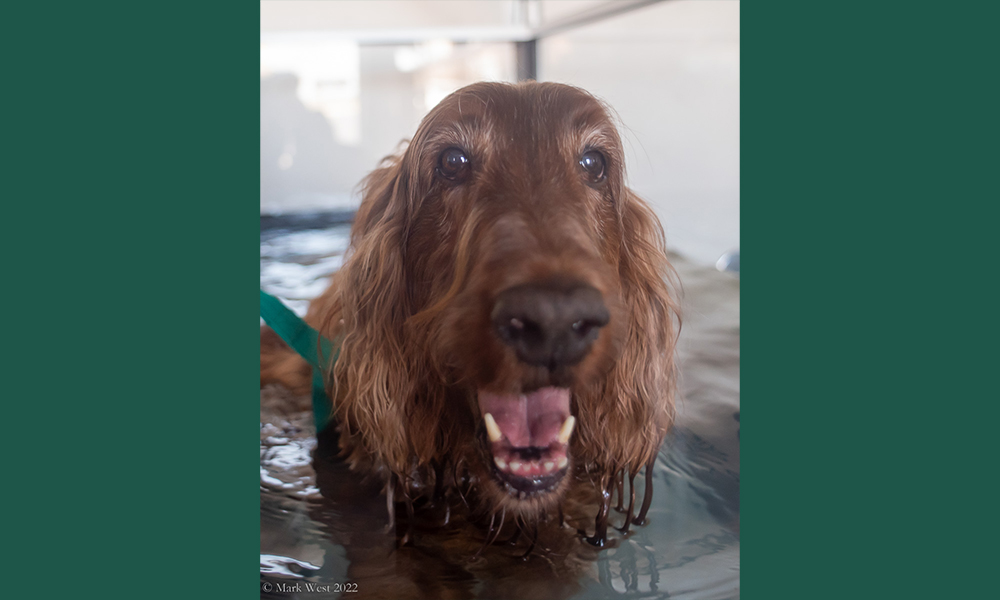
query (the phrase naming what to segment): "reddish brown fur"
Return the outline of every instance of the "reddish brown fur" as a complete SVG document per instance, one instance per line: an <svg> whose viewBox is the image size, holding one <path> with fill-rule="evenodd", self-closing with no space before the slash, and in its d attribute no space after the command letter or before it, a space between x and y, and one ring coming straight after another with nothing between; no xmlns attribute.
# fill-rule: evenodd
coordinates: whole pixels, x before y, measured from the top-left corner
<svg viewBox="0 0 1000 600"><path fill-rule="evenodd" d="M622 469L634 474L654 456L674 416L676 309L667 284L673 275L666 258L661 227L648 206L625 186L622 143L605 106L584 91L564 85L545 83L504 84L480 83L462 89L442 101L423 121L409 146L368 176L352 232L350 253L327 291L311 305L306 319L330 339L342 338L341 354L328 381L343 448L356 468L374 470L410 486L431 480L431 464L438 463L470 476L483 509L534 518L560 501L570 477L554 493L522 501L507 495L489 474L489 459L477 434L483 421L475 398L478 389L511 394L556 382L572 390L572 413L578 417L571 449L571 467L609 481ZM555 377L544 368L524 366L493 332L488 316L498 293L512 286L552 278L573 278L601 290L611 317L587 358ZM462 185L447 181L434 172L441 152L450 147L464 148L472 162L471 176ZM607 157L607 181L589 185L578 162L583 151L597 149ZM267 359L268 372L305 375L299 383L308 389L308 371L295 370L293 358ZM265 378L262 344L262 384Z"/></svg>
<svg viewBox="0 0 1000 600"><path fill-rule="evenodd" d="M275 332L269 328L263 327L261 331L261 360L260 371L261 387L269 383L280 383L297 395L303 395L308 394L311 388L311 367L285 344Z"/></svg>

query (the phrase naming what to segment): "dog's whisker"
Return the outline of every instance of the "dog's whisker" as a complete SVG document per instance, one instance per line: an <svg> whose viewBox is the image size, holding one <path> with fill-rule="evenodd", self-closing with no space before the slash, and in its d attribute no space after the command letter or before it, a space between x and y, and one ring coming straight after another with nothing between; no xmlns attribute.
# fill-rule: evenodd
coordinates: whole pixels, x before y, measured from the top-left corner
<svg viewBox="0 0 1000 600"><path fill-rule="evenodd" d="M496 516L495 512L491 514L491 516L486 540L477 552L473 555L472 560L474 561L478 559L481 554L489 544L489 539L492 532Z"/></svg>
<svg viewBox="0 0 1000 600"><path fill-rule="evenodd" d="M522 532L522 522L520 517L516 517L514 522L515 526L515 530L513 534L506 540L498 543L501 545L515 545L519 538Z"/></svg>
<svg viewBox="0 0 1000 600"><path fill-rule="evenodd" d="M476 561L484 550L495 542L503 526L506 510L502 509L500 513L501 517L499 526L494 530L494 524L496 517L496 512L492 513L486 539L482 546L471 559Z"/></svg>
<svg viewBox="0 0 1000 600"><path fill-rule="evenodd" d="M501 514L500 522L495 531L491 537L487 545L492 545L496 540L498 538L503 526L506 513L506 509L502 509L500 514Z"/></svg>
<svg viewBox="0 0 1000 600"><path fill-rule="evenodd" d="M535 548L538 538L539 532L539 528L536 522L533 527L532 540L528 548L525 552L520 558L523 560L527 560L529 556Z"/></svg>

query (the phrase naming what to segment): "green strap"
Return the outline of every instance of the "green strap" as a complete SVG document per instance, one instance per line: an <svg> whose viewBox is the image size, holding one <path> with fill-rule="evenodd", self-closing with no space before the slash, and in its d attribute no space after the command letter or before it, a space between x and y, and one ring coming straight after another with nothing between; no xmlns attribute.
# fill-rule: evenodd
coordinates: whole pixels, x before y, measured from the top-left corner
<svg viewBox="0 0 1000 600"><path fill-rule="evenodd" d="M260 294L260 315L264 320L279 336L285 342L313 367L313 385L312 398L314 418L317 432L322 431L329 422L332 411L332 405L326 393L322 374L327 366L332 366L339 356L339 347L319 335L318 332L296 315L279 300L261 289ZM333 358L325 361L325 357Z"/></svg>

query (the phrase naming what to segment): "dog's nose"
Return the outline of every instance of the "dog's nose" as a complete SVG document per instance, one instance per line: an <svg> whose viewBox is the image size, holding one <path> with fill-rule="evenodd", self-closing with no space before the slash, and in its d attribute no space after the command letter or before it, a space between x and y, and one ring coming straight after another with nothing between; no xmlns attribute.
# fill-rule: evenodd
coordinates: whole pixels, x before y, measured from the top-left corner
<svg viewBox="0 0 1000 600"><path fill-rule="evenodd" d="M598 336L600 328L608 324L610 316L599 290L585 284L558 287L532 284L528 284L507 289L498 295L492 311L491 320L501 340L513 349L521 361L533 365L553 368L575 364L583 359Z"/></svg>

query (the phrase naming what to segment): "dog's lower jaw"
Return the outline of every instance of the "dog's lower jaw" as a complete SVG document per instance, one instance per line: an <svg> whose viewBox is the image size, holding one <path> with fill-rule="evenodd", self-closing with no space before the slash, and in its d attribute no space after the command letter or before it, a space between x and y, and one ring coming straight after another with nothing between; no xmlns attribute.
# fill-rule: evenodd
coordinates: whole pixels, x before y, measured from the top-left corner
<svg viewBox="0 0 1000 600"><path fill-rule="evenodd" d="M518 489L499 474L494 466L480 466L475 478L480 509L484 513L505 513L507 518L516 517L522 522L531 523L545 519L550 512L555 510L563 503L571 483L573 466L571 458L567 467L552 476L553 480L550 485L536 491L527 491Z"/></svg>

